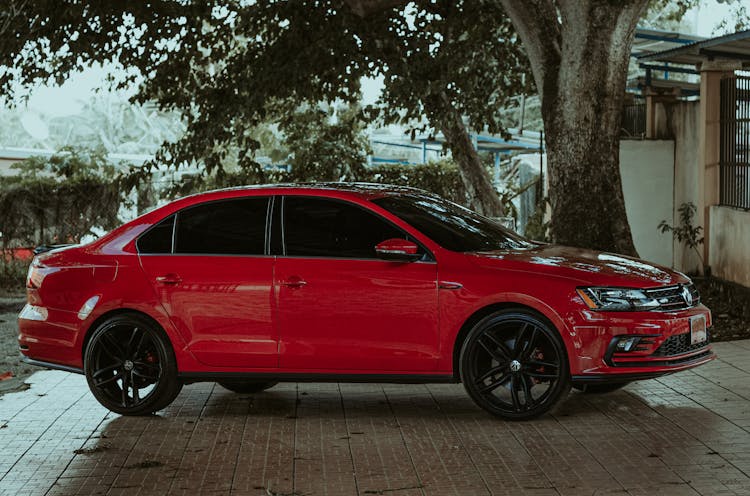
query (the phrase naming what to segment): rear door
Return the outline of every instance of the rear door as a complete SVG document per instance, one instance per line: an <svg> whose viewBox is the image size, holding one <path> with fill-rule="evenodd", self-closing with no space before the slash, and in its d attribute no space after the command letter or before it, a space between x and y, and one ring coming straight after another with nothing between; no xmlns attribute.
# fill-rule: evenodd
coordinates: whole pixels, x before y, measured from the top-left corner
<svg viewBox="0 0 750 496"><path fill-rule="evenodd" d="M310 372L407 374L432 371L436 368L438 352L437 287L437 265L426 252L423 260L409 263L382 260L375 256L374 246L385 239L408 237L403 231L373 212L353 203L321 197L291 196L283 198L283 253L277 260L275 283L278 291L278 313L281 369Z"/></svg>
<svg viewBox="0 0 750 496"><path fill-rule="evenodd" d="M272 299L273 257L267 255L267 219L270 210L271 196L235 198L204 203L187 208L166 219L139 238L138 247L141 264L174 325L185 338L193 355L205 365L251 369L277 368L278 364L278 340L272 321Z"/></svg>

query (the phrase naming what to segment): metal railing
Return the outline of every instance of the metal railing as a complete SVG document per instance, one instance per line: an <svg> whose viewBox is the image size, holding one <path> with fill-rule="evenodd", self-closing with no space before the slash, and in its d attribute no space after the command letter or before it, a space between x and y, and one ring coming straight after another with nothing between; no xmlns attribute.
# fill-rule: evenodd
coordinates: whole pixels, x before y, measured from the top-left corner
<svg viewBox="0 0 750 496"><path fill-rule="evenodd" d="M623 109L620 136L622 138L644 138L646 131L646 107L645 103L625 105Z"/></svg>
<svg viewBox="0 0 750 496"><path fill-rule="evenodd" d="M745 209L750 209L750 76L734 76L725 78L721 81L720 98L720 204Z"/></svg>

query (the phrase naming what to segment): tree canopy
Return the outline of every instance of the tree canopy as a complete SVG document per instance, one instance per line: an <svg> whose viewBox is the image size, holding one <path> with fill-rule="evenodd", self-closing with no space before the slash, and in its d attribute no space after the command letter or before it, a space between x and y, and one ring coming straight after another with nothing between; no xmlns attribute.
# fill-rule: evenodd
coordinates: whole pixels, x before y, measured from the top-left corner
<svg viewBox="0 0 750 496"><path fill-rule="evenodd" d="M379 105L362 110L363 120L420 125L426 117L430 127L445 132L473 204L478 210L497 215L501 209L487 173L477 156L462 118L466 116L472 129L502 132L500 109L524 88L523 75L528 66L510 22L495 1L419 1L363 19L341 2L304 0L292 2L263 0L251 3L238 0L189 1L165 0L150 3L52 2L12 2L4 11L1 25L19 35L0 39L0 91L11 95L38 82L59 81L88 64L107 62L126 70L117 85L140 84L136 102L156 101L163 110L179 110L186 122L186 132L180 139L166 144L157 154L156 163L179 164L200 160L209 172L222 166L228 153L235 153L240 166L258 168L254 155L260 144L251 131L258 123L285 118L277 112L292 105L315 105L319 102L357 102L360 98L360 82L363 77L383 77L385 88Z"/></svg>
<svg viewBox="0 0 750 496"><path fill-rule="evenodd" d="M363 109L362 118L404 123L426 116L431 126L445 133L473 208L494 215L502 208L471 143L464 116L473 128L502 131L498 111L513 94L523 90L523 75L529 67L540 98L548 156L553 241L567 244L635 254L625 210L619 171L619 126L629 56L636 25L649 4L649 0L502 0L424 1L366 0L326 1L160 0L144 3L10 0L0 12L0 74L0 91L11 94L41 81L58 81L92 63L109 62L127 71L117 84L139 83L136 102L156 101L164 109L180 111L186 122L185 136L164 146L157 155L157 163L178 164L200 160L209 171L221 168L230 153L242 167L263 171L253 159L259 143L252 130L259 123L280 117L273 111L288 104L315 106L319 102L358 101L362 76L383 76L385 89L380 110ZM678 0L680 10L699 0Z"/></svg>

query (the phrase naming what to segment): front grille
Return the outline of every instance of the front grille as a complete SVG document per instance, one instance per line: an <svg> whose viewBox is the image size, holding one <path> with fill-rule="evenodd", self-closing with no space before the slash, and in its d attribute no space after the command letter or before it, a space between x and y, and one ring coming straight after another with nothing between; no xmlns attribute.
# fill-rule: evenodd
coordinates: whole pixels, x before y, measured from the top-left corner
<svg viewBox="0 0 750 496"><path fill-rule="evenodd" d="M690 308L700 303L700 296L696 287L692 283L687 285L679 285L655 288L645 290L646 295L654 299L659 303L659 306L653 310L670 311L675 311ZM688 288L692 300L689 304L684 295L684 288Z"/></svg>
<svg viewBox="0 0 750 496"><path fill-rule="evenodd" d="M691 345L690 342L690 333L686 333L672 336L667 339L652 355L666 357L684 354L703 348L708 345L710 341L708 331L707 333L707 338L705 341Z"/></svg>

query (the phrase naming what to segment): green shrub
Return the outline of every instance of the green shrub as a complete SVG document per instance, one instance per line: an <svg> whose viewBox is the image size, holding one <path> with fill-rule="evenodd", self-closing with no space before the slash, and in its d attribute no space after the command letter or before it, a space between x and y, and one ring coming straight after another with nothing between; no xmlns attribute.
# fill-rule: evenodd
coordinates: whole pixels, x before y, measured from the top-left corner
<svg viewBox="0 0 750 496"><path fill-rule="evenodd" d="M50 157L32 157L13 165L19 174L4 178L0 186L0 246L5 250L15 247L32 247L40 244L77 242L84 236L92 233L92 228L97 227L108 230L119 225L118 211L124 200L117 171L107 160L104 152L66 148Z"/></svg>
<svg viewBox="0 0 750 496"><path fill-rule="evenodd" d="M0 263L0 294L6 294L8 293L15 294L24 292L26 274L28 270L30 260L16 260L4 256Z"/></svg>
<svg viewBox="0 0 750 496"><path fill-rule="evenodd" d="M0 277L0 289L7 291L23 289L23 284L29 260L18 260L14 248L31 248L41 244L76 243L96 227L106 230L116 227L120 222L117 214L121 205L125 200L119 176L115 168L107 159L103 151L99 151L65 148L50 157L32 157L11 166L19 173L5 178L0 183Z"/></svg>
<svg viewBox="0 0 750 496"><path fill-rule="evenodd" d="M378 183L414 187L434 193L462 205L466 205L466 192L457 167L451 160L442 160L424 164L412 165L389 164L372 167L367 169L364 181Z"/></svg>

